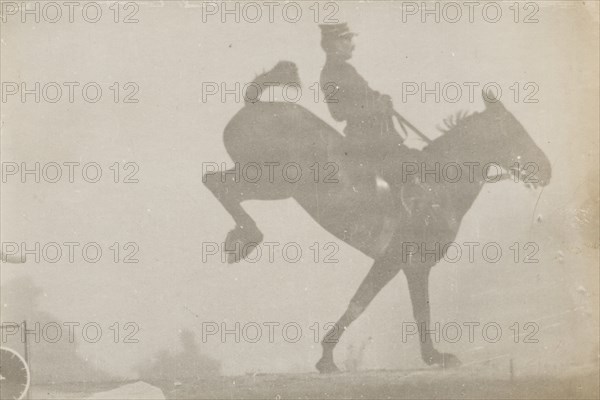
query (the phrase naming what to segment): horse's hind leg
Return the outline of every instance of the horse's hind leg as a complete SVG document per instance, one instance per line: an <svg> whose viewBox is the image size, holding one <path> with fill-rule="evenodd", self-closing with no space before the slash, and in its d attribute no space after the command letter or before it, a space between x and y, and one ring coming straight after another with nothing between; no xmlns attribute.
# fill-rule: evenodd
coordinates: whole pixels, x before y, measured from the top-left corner
<svg viewBox="0 0 600 400"><path fill-rule="evenodd" d="M214 173L208 173L203 176L203 183L215 196L233 218L236 224L235 228L228 233L225 242L228 263L237 262L249 255L256 246L262 242L263 236L255 222L241 206L241 201L258 199L267 200L285 199L290 195L283 190L283 186L265 185L248 181L240 177L239 170L232 169Z"/></svg>
<svg viewBox="0 0 600 400"><path fill-rule="evenodd" d="M461 364L458 358L451 354L438 352L433 346L430 335L430 309L428 288L430 267L427 266L408 267L403 269L407 278L408 286L413 307L413 313L418 326L420 341L421 354L424 361L429 365L438 364L444 367L453 367Z"/></svg>
<svg viewBox="0 0 600 400"><path fill-rule="evenodd" d="M249 185L239 179L239 173L234 169L213 173L208 173L203 176L203 182L207 188L211 191L233 218L237 225L242 227L255 225L254 221L245 211L241 206L240 202L252 198L253 184Z"/></svg>
<svg viewBox="0 0 600 400"><path fill-rule="evenodd" d="M346 311L338 321L326 335L322 342L323 351L322 357L316 365L320 373L329 373L340 372L333 360L333 351L340 338L351 323L359 317L378 293L390 280L396 276L400 269L400 265L389 261L378 260L373 265L352 299Z"/></svg>

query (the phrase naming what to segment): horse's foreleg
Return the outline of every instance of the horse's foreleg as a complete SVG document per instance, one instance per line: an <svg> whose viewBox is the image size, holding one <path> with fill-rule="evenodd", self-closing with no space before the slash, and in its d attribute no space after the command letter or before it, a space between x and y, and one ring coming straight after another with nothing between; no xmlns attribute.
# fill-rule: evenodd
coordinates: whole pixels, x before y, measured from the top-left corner
<svg viewBox="0 0 600 400"><path fill-rule="evenodd" d="M431 340L429 292L428 291L430 266L423 266L421 267L408 267L404 269L405 274L407 278L410 295L413 307L413 312L418 328L420 343L421 354L424 361L427 365L438 364L446 367L459 366L460 362L457 357L451 354L441 353L435 349Z"/></svg>
<svg viewBox="0 0 600 400"><path fill-rule="evenodd" d="M316 368L322 373L340 372L333 360L333 351L339 340L349 325L362 314L369 304L385 285L398 273L400 268L392 263L380 260L375 262L368 274L363 281L352 299L346 311L325 336L322 342L323 351L322 357L316 365Z"/></svg>

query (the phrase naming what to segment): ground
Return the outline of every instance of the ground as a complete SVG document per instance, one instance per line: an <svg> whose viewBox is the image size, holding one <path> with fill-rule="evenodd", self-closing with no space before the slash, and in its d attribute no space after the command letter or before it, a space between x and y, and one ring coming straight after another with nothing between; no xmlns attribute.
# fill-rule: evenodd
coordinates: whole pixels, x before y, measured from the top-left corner
<svg viewBox="0 0 600 400"><path fill-rule="evenodd" d="M261 374L232 377L216 377L197 380L193 382L153 382L162 389L167 399L438 399L460 398L469 399L573 399L599 399L599 374L597 365L570 371L560 377L551 376L495 377L496 371L463 368L448 370L427 368L414 370L387 370L365 371L333 375L305 374ZM63 384L33 388L31 399L52 398L70 399L87 397L94 391L113 389L117 384L107 385Z"/></svg>

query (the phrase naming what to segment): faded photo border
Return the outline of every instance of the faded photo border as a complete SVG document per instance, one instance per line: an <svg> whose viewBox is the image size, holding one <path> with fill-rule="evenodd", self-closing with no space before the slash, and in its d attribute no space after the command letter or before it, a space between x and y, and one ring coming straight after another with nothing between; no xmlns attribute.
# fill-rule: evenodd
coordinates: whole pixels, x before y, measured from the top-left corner
<svg viewBox="0 0 600 400"><path fill-rule="evenodd" d="M0 1L0 272L1 348L4 397L22 392L25 398L316 398L598 398L600 320L599 271L600 4L596 1L115 1Z"/></svg>

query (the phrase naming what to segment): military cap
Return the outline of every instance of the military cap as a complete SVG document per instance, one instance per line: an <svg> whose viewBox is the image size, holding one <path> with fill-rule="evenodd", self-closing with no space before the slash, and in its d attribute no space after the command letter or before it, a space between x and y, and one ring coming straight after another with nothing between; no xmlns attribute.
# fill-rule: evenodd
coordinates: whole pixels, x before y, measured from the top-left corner
<svg viewBox="0 0 600 400"><path fill-rule="evenodd" d="M319 27L321 30L322 40L324 41L335 40L339 38L350 37L357 35L356 33L350 31L346 23L340 23L338 24L320 24Z"/></svg>

